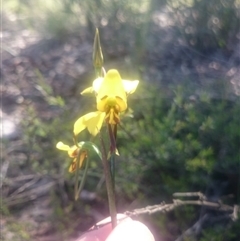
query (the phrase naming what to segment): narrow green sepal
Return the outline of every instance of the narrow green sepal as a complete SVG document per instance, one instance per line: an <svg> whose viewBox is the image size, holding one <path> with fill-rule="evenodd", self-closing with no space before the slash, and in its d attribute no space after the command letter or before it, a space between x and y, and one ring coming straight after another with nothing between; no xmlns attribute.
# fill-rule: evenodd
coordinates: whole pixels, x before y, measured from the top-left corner
<svg viewBox="0 0 240 241"><path fill-rule="evenodd" d="M95 68L97 72L101 71L104 62L103 57L100 41L99 32L97 28L96 29L94 41L93 48L93 57L92 55L93 61L93 65Z"/></svg>

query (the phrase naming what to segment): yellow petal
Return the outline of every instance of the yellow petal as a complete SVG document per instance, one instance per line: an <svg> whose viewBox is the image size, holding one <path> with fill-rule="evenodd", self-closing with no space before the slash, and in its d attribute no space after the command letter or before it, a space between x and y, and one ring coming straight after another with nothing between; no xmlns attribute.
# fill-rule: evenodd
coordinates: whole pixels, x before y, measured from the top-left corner
<svg viewBox="0 0 240 241"><path fill-rule="evenodd" d="M89 87L85 89L79 94L84 95L93 93L93 87Z"/></svg>
<svg viewBox="0 0 240 241"><path fill-rule="evenodd" d="M88 121L89 121L96 116L96 113L95 112L91 112L79 118L74 124L74 131L73 129L74 135L78 135L81 132L86 128L87 128L87 125Z"/></svg>
<svg viewBox="0 0 240 241"><path fill-rule="evenodd" d="M93 82L93 86L92 87L96 94L97 93L98 93L104 79L105 78L98 77L100 78L95 79Z"/></svg>
<svg viewBox="0 0 240 241"><path fill-rule="evenodd" d="M105 97L98 101L97 102L97 109L102 112L105 112L106 110L107 100L107 96L105 96Z"/></svg>
<svg viewBox="0 0 240 241"><path fill-rule="evenodd" d="M93 113L95 114L91 116L93 117L87 120L89 121L86 121L86 125L88 129L89 132L94 136L96 136L99 132L101 128L106 114L103 112L98 111Z"/></svg>
<svg viewBox="0 0 240 241"><path fill-rule="evenodd" d="M67 145L66 145L62 142L58 142L56 146L57 149L65 151L69 151L71 148Z"/></svg>
<svg viewBox="0 0 240 241"><path fill-rule="evenodd" d="M75 136L77 135L86 128L86 126L84 122L84 116L80 117L74 124L74 129L73 131Z"/></svg>
<svg viewBox="0 0 240 241"><path fill-rule="evenodd" d="M117 110L120 112L122 112L126 110L127 108L127 102L123 100L117 96L116 99L117 105L119 109Z"/></svg>
<svg viewBox="0 0 240 241"><path fill-rule="evenodd" d="M97 103L102 100L105 96L116 96L120 97L123 101L126 101L126 93L124 89L123 83L120 75L118 71L114 69L112 69L108 71L102 82L98 92L97 95Z"/></svg>
<svg viewBox="0 0 240 241"><path fill-rule="evenodd" d="M105 113L98 111L96 112L91 112L81 117L75 122L74 127L74 131L73 129L74 135L77 135L86 128L88 128L89 133L95 136L99 131L101 128L105 115Z"/></svg>
<svg viewBox="0 0 240 241"><path fill-rule="evenodd" d="M128 80L122 80L124 87L124 89L127 94L131 94L134 93L139 83L139 80L130 81Z"/></svg>

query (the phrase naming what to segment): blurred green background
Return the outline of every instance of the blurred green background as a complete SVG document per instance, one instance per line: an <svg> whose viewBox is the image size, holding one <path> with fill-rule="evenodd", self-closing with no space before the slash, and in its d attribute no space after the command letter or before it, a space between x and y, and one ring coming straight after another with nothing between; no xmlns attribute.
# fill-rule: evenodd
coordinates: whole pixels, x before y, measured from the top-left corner
<svg viewBox="0 0 240 241"><path fill-rule="evenodd" d="M228 205L240 204L240 57L239 0L140 0L135 2L128 0L63 0L59 1L21 0L8 0L3 3L2 20L2 102L3 122L1 184L1 224L3 240L72 240L100 219L108 215L107 198L101 163L92 161L84 191L79 201L74 202L73 197L74 176L68 173L68 167L71 161L65 153L56 150L55 145L59 141L72 145L72 127L77 118L86 113L95 110L95 98L79 96L80 91L91 85L94 78L94 70L92 66L92 47L95 29L99 28L106 69L114 68L118 69L123 79L140 79L140 84L135 94L129 97L129 116L123 116L117 142L120 156L116 161L116 182L117 204L119 212L165 202L171 202L173 192L190 192L201 191L212 201L222 201ZM201 207L186 206L164 214L144 215L137 218L148 225L158 241L186 240L184 241L234 241L240 240L240 221L233 222L226 213L222 213ZM89 140L90 136L86 132L81 134L81 140ZM209 217L196 229L194 225L199 224L206 213ZM186 236L188 228L192 228L192 232ZM94 141L98 144L98 137Z"/></svg>

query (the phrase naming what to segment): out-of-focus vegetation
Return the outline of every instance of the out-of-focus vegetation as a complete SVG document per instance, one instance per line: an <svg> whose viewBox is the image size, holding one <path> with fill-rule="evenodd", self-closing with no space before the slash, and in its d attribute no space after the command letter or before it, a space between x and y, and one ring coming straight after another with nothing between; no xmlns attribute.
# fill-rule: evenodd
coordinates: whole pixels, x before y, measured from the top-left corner
<svg viewBox="0 0 240 241"><path fill-rule="evenodd" d="M185 0L181 1L175 0L141 0L137 2L133 2L128 0L94 0L90 1L84 0L41 1L23 0L11 0L6 2L6 9L15 12L23 19L26 26L48 35L63 38L69 33L74 33L83 31L83 27L87 27L90 33L94 32L95 27L103 28L103 39L108 38L108 48L119 47L119 49L113 49L120 51L124 47L129 52L143 51L147 44L146 40L146 36L152 33L150 26L153 21L163 26L173 26L178 31L179 37L190 46L203 53L208 53L219 48L223 48L228 49L232 47L233 43L237 41L237 36L239 28L239 8L240 4L239 0L213 0L210 2L203 0ZM111 32L108 36L104 36L104 30L105 26ZM154 46L148 45L150 48Z"/></svg>
<svg viewBox="0 0 240 241"><path fill-rule="evenodd" d="M151 199L158 203L162 201L170 201L173 193L177 190L181 192L192 192L198 190L204 193L212 200L219 200L223 197L227 197L227 203L240 203L240 197L239 181L240 155L239 145L240 135L239 121L240 113L240 100L234 101L209 98L208 94L192 95L192 91L181 86L174 86L171 96L166 96L160 88L151 91L151 95L136 102L134 106L134 120L127 120L119 142L122 147L120 151L122 157L119 164L120 176L128 176L130 183L122 181L121 186L131 198L136 195L141 199ZM168 224L177 221L174 231L182 233L200 215L200 210L187 208L183 211L177 211L170 215L155 217L170 234L173 226ZM224 233L229 239L224 238L221 240L237 240L240 236L230 228L229 233L225 230L225 226L218 225L215 231ZM216 238L216 232L208 230L208 237ZM230 238L231 233L235 233L234 237ZM233 225L234 229L239 228L239 226Z"/></svg>
<svg viewBox="0 0 240 241"><path fill-rule="evenodd" d="M131 76L140 78L141 82L137 99L130 99L130 105L134 112L132 118L128 117L123 118L118 138L118 146L121 156L117 162L116 187L120 210L124 211L129 208L128 204L135 201L143 206L171 200L174 192L203 191L211 200L219 200L223 198L227 204L240 204L240 99L240 88L238 82L230 83L226 73L230 69L239 68L240 57L236 55L239 38L239 0L188 0L184 1L170 0L133 1L127 0L64 0L60 1L10 0L5 3L5 11L18 17L23 26L34 31L40 32L43 36L64 41L72 36L83 36L92 44L95 27L99 27L106 66L120 68L124 78ZM60 177L58 193L51 193L52 202L56 204L54 212L55 230L70 229L70 220L72 213L77 211L89 214L93 206L84 201L73 203L73 178L67 171L69 164L62 153L55 150L56 142L61 141L71 145L72 141L72 125L78 116L84 112L83 101L79 96L60 96L54 91L40 71L33 70L38 78L34 85L41 95L40 102L44 104L52 114L45 118L36 109L32 102L27 103L24 110L25 118L21 121L22 135L21 140L24 144L24 154L13 154L8 178L30 172L39 175L45 175L56 180ZM166 241L174 240L197 221L207 210L200 208L186 207L167 214L157 214L146 218L157 237L163 236ZM233 223L228 220L224 221L217 214L206 222L202 232L185 240L199 240L234 241L240 239L239 233L240 221ZM105 201L106 197L102 177L101 163L91 162L91 170L86 185L86 189L95 192ZM16 200L8 197L3 203L3 210L11 210ZM76 90L81 85L88 85L93 80L87 76L83 82L76 82ZM207 76L196 71L206 64L214 67L205 69ZM19 236L19 240L31 240L26 231ZM19 226L13 225L10 229L14 232ZM4 146L10 146L12 141L5 141ZM187 69L187 74L183 74L180 69ZM84 134L80 136L86 139L90 137ZM12 213L5 211L5 216ZM4 189L4 195L9 193ZM79 228L86 229L87 225Z"/></svg>

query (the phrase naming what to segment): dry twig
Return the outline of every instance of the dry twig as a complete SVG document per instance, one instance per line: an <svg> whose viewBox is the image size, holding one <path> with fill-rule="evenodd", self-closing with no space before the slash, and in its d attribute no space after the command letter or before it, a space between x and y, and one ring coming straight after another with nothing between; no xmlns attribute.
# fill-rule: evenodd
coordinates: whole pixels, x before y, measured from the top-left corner
<svg viewBox="0 0 240 241"><path fill-rule="evenodd" d="M136 216L142 214L152 214L157 212L161 212L163 213L168 212L178 207L186 205L191 205L206 206L215 210L223 212L227 212L231 213L230 216L234 222L237 218L238 220L239 208L236 204L234 207L232 206L227 205L220 202L213 202L207 201L207 197L203 194L199 192L195 192L191 193L190 192L188 193L177 193L173 194L173 196L184 197L199 197L199 200L187 200L173 199L173 203L168 204L162 203L157 205L149 206L140 209L136 209L132 211L128 211L124 213L128 216Z"/></svg>

